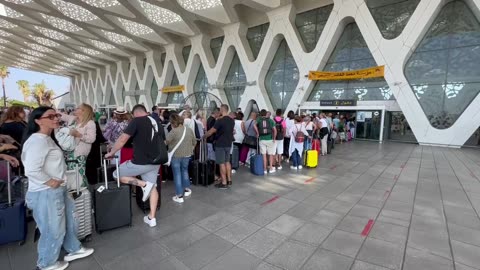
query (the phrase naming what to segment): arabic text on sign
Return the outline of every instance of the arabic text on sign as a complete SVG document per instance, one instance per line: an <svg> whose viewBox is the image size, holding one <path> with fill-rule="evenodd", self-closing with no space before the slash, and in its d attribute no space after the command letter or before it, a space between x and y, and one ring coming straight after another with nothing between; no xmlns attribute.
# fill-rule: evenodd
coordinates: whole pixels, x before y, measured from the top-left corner
<svg viewBox="0 0 480 270"><path fill-rule="evenodd" d="M378 66L374 67L365 69L348 71L349 72L336 72L314 71L310 71L308 76L309 80L318 80L322 81L339 80L351 80L362 79L382 77L384 76L384 66Z"/></svg>

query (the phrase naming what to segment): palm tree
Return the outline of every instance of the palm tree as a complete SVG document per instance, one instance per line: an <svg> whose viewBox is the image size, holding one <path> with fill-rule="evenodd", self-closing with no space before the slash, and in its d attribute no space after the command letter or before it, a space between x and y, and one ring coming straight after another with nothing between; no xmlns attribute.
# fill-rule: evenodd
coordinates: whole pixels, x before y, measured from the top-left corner
<svg viewBox="0 0 480 270"><path fill-rule="evenodd" d="M39 106L42 105L50 106L51 104L51 100L52 98L55 94L53 90L49 90L44 82L42 80L42 83L38 83L34 85L33 86L32 95L37 102Z"/></svg>
<svg viewBox="0 0 480 270"><path fill-rule="evenodd" d="M30 89L29 82L25 80L19 80L18 82L17 80L17 84L19 88L19 89L22 94L24 98L24 102L28 102L28 98L30 97L31 93Z"/></svg>
<svg viewBox="0 0 480 270"><path fill-rule="evenodd" d="M5 84L5 80L8 76L9 74L8 67L4 65L0 66L0 76L2 80L3 95L3 99L4 107L5 109L7 106L6 99Z"/></svg>

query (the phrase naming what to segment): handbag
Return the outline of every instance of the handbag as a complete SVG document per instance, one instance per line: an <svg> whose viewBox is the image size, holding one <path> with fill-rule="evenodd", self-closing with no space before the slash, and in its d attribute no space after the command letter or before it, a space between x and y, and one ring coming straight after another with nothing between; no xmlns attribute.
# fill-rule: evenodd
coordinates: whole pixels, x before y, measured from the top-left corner
<svg viewBox="0 0 480 270"><path fill-rule="evenodd" d="M70 129L67 127L62 127L64 128L60 128L55 134L55 137L63 151L70 152L75 150L76 146L76 142L74 137L70 135Z"/></svg>
<svg viewBox="0 0 480 270"><path fill-rule="evenodd" d="M173 151L168 152L168 161L163 165L170 166L171 161L175 152L183 141L185 137L186 131L186 127L184 127L184 130L181 139L179 141L172 150Z"/></svg>
<svg viewBox="0 0 480 270"><path fill-rule="evenodd" d="M247 134L245 137L244 138L242 143L250 148L252 148L256 149L257 147L258 141L256 136L251 136ZM249 126L247 130L247 133L250 129L254 121L253 119Z"/></svg>

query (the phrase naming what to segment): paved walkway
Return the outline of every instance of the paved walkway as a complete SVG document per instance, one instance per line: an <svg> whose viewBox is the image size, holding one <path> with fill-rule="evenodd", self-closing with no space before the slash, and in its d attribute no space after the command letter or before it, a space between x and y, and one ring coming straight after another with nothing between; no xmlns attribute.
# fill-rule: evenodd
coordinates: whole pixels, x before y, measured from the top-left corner
<svg viewBox="0 0 480 270"><path fill-rule="evenodd" d="M162 207L158 215L158 227L151 229L142 224L141 214L135 204L134 226L96 235L88 245L97 249L93 257L70 264L69 269L136 269L179 269L186 270L209 269L230 270L259 269L263 270L286 269L378 270L383 269L428 270L454 269L459 270L480 269L480 151L472 149L459 150L392 143L383 144L364 142L356 142L337 146L331 156L321 158L319 168L291 171L287 166L280 172L264 177L255 177L243 168L235 176L233 188L226 191L194 186L193 195L182 206L172 202L173 186L170 182L164 186ZM31 238L24 246L0 247L0 265L2 270L34 269L36 257L35 247Z"/></svg>

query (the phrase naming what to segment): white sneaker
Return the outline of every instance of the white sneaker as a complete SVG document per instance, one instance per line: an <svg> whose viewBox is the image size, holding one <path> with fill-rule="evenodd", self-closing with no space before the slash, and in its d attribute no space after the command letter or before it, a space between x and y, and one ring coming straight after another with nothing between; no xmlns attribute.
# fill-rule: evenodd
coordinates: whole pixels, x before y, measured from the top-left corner
<svg viewBox="0 0 480 270"><path fill-rule="evenodd" d="M292 165L290 168L293 170L297 170L297 167L296 167Z"/></svg>
<svg viewBox="0 0 480 270"><path fill-rule="evenodd" d="M236 173L236 170L234 169L232 169L231 173L234 174Z"/></svg>
<svg viewBox="0 0 480 270"><path fill-rule="evenodd" d="M273 167L270 169L270 173L275 173L276 171L275 167Z"/></svg>
<svg viewBox="0 0 480 270"><path fill-rule="evenodd" d="M73 253L70 253L64 256L64 261L69 262L79 259L87 257L93 254L94 250L93 248L89 248L81 247L79 250Z"/></svg>
<svg viewBox="0 0 480 270"><path fill-rule="evenodd" d="M192 192L192 190L188 188L185 188L184 192L184 196L187 197L191 196Z"/></svg>
<svg viewBox="0 0 480 270"><path fill-rule="evenodd" d="M182 197L175 196L171 198L174 199L172 200L178 203L183 203L184 202L184 198Z"/></svg>
<svg viewBox="0 0 480 270"><path fill-rule="evenodd" d="M53 265L43 268L39 268L37 269L44 270L62 270L66 269L69 265L69 263L65 261L58 261L53 264Z"/></svg>
<svg viewBox="0 0 480 270"><path fill-rule="evenodd" d="M277 168L277 170L282 170L282 166L279 165Z"/></svg>
<svg viewBox="0 0 480 270"><path fill-rule="evenodd" d="M155 185L153 183L147 182L146 183L145 187L142 187L143 195L142 200L143 202L147 201L150 196L152 190Z"/></svg>
<svg viewBox="0 0 480 270"><path fill-rule="evenodd" d="M148 227L155 227L157 225L156 220L156 218L150 219L148 216L148 215L144 217L144 222L148 225L150 226Z"/></svg>
<svg viewBox="0 0 480 270"><path fill-rule="evenodd" d="M302 164L301 166L300 164L298 167L299 170L303 168Z"/></svg>
<svg viewBox="0 0 480 270"><path fill-rule="evenodd" d="M268 173L265 169L264 174L265 175Z"/></svg>

